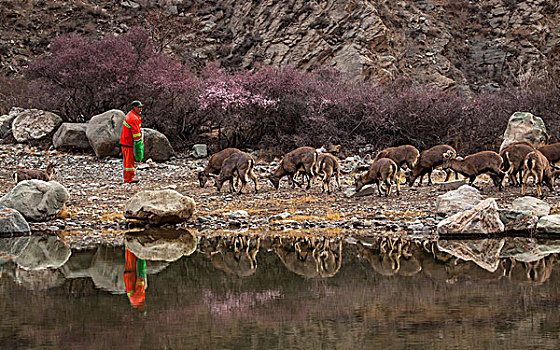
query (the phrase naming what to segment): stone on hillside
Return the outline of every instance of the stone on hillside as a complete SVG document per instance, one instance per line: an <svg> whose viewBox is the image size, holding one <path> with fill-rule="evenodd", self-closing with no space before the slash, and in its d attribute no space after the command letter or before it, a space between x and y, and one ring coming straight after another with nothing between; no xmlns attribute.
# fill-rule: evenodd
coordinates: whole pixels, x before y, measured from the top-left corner
<svg viewBox="0 0 560 350"><path fill-rule="evenodd" d="M482 197L479 190L469 185L464 185L455 190L451 191L437 197L436 204L436 210L438 214L451 215L461 211L467 210L472 208L482 200Z"/></svg>
<svg viewBox="0 0 560 350"><path fill-rule="evenodd" d="M159 162L169 160L174 153L174 151L169 141L165 135L158 131L153 129L147 128L143 128L144 136L144 143L145 147L144 152L144 160L151 159Z"/></svg>
<svg viewBox="0 0 560 350"><path fill-rule="evenodd" d="M20 267L27 270L40 270L50 268L58 268L64 265L68 260L71 254L70 248L56 235L42 235L40 236L32 236L30 241L26 248L19 256L14 259L14 262Z"/></svg>
<svg viewBox="0 0 560 350"><path fill-rule="evenodd" d="M18 211L28 220L37 221L46 221L56 216L61 210L69 198L68 191L60 184L54 181L47 182L40 180L32 179L34 180L26 180L19 183L9 192L0 199L0 204Z"/></svg>
<svg viewBox="0 0 560 350"><path fill-rule="evenodd" d="M137 258L152 261L163 261L172 262L177 260L184 256L189 256L196 250L197 244L195 237L188 230L167 229L159 228L156 230L150 229L137 233L125 235L126 246Z"/></svg>
<svg viewBox="0 0 560 350"><path fill-rule="evenodd" d="M355 189L351 189L354 190L354 191L352 195L354 197L359 197L368 196L376 194L380 195L379 194L377 190L377 185L366 185L359 189L361 190L356 192Z"/></svg>
<svg viewBox="0 0 560 350"><path fill-rule="evenodd" d="M176 191L167 189L166 190L146 191L142 191L133 196L126 204L124 212L125 217L131 219L135 219L147 222L151 224L178 223L188 220L192 215L196 204L192 198L182 195Z"/></svg>
<svg viewBox="0 0 560 350"><path fill-rule="evenodd" d="M529 196L518 198L512 202L512 209L516 211L524 211L532 213L532 215L540 216L550 215L551 206L546 202L537 198Z"/></svg>
<svg viewBox="0 0 560 350"><path fill-rule="evenodd" d="M198 158L203 158L208 156L208 152L207 145L205 144L196 144L192 146L192 151L191 153L193 157Z"/></svg>
<svg viewBox="0 0 560 350"><path fill-rule="evenodd" d="M557 215L550 215L544 216L540 218L537 224L537 233L556 234L560 234L560 215L556 214Z"/></svg>
<svg viewBox="0 0 560 350"><path fill-rule="evenodd" d="M97 157L101 158L109 156L114 157L120 157L121 151L119 144L120 134L125 115L122 111L114 109L92 117L87 124L86 133L87 138Z"/></svg>
<svg viewBox="0 0 560 350"><path fill-rule="evenodd" d="M25 110L22 108L16 107L12 107L9 113L5 115L0 116L0 140L6 142L10 142L15 140L13 136L12 129L12 125L13 121L18 115Z"/></svg>
<svg viewBox="0 0 560 350"><path fill-rule="evenodd" d="M14 209L3 206L0 206L0 237L13 236L21 235L30 234L30 229L29 225L21 213Z"/></svg>
<svg viewBox="0 0 560 350"><path fill-rule="evenodd" d="M499 209L499 215L500 219L504 224L504 228L505 232L524 231L530 231L534 230L539 219L539 216L534 215L530 212L524 211L518 211L506 209Z"/></svg>
<svg viewBox="0 0 560 350"><path fill-rule="evenodd" d="M509 119L507 128L504 134L504 140L501 145L500 150L501 151L511 143L523 141L531 144L536 147L546 144L548 137L544 123L542 118L533 115L533 114L526 112L515 112Z"/></svg>
<svg viewBox="0 0 560 350"><path fill-rule="evenodd" d="M0 266L12 260L18 256L26 248L29 243L30 239L30 233L23 236L12 237L0 238Z"/></svg>
<svg viewBox="0 0 560 350"><path fill-rule="evenodd" d="M479 234L500 233L504 232L504 225L499 218L498 207L494 198L489 198L482 201L471 209L454 215L440 222L437 227L437 232L442 235L449 234Z"/></svg>
<svg viewBox="0 0 560 350"><path fill-rule="evenodd" d="M17 142L35 144L50 143L51 139L50 138L62 123L62 118L51 112L34 109L27 109L18 114L12 122L12 134Z"/></svg>
<svg viewBox="0 0 560 350"><path fill-rule="evenodd" d="M437 244L438 249L466 261L472 261L479 266L488 271L492 272L496 271L499 266L501 253L505 240L503 239L496 240L492 239L484 239L480 240L438 240Z"/></svg>
<svg viewBox="0 0 560 350"><path fill-rule="evenodd" d="M58 150L75 151L80 151L91 150L92 148L88 141L86 135L87 123L63 123L58 129L53 136L53 144L54 148Z"/></svg>

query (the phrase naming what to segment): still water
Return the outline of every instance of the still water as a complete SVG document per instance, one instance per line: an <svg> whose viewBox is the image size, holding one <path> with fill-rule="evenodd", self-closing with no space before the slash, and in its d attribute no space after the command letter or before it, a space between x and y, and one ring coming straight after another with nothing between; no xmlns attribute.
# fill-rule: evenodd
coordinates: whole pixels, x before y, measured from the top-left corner
<svg viewBox="0 0 560 350"><path fill-rule="evenodd" d="M557 264L560 241L525 238L454 240L368 236L324 237L259 235L195 236L187 231L159 230L127 235L120 246L101 245L73 250L56 236L38 235L0 240L0 348L5 349L536 349L560 349L559 281Z"/></svg>

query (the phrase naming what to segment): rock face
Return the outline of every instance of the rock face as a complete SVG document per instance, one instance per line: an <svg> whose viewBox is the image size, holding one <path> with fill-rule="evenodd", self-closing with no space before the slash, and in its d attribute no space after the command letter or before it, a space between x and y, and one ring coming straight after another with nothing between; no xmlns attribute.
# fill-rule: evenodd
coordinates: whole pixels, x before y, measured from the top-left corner
<svg viewBox="0 0 560 350"><path fill-rule="evenodd" d="M17 142L37 144L45 142L50 143L49 137L52 136L57 129L62 123L62 118L53 113L35 109L30 109L28 110L24 110L15 117L12 123L12 132L14 137Z"/></svg>
<svg viewBox="0 0 560 350"><path fill-rule="evenodd" d="M121 153L119 142L120 134L125 114L119 110L110 110L106 112L91 118L87 124L86 133L87 138L97 157L100 158L111 156L112 157L119 157Z"/></svg>
<svg viewBox="0 0 560 350"><path fill-rule="evenodd" d="M153 129L147 128L143 128L144 138L144 160L151 159L158 162L162 161L166 161L170 159L174 155L174 151L169 141L165 135L158 131Z"/></svg>
<svg viewBox="0 0 560 350"><path fill-rule="evenodd" d="M24 235L26 234L30 234L30 229L29 225L23 216L17 210L1 206L0 205L0 237Z"/></svg>
<svg viewBox="0 0 560 350"><path fill-rule="evenodd" d="M481 201L482 197L479 191L474 187L467 185L463 185L456 190L448 192L437 197L436 204L436 210L438 214L444 214L449 215L472 208Z"/></svg>
<svg viewBox="0 0 560 350"><path fill-rule="evenodd" d="M75 151L81 151L90 150L91 147L86 136L87 123L63 123L58 129L53 136L53 144L54 148L58 150Z"/></svg>
<svg viewBox="0 0 560 350"><path fill-rule="evenodd" d="M496 199L490 198L485 200L484 200L471 209L454 215L440 222L437 227L437 231L440 235L451 234L480 234L499 233L504 232L504 224L500 221Z"/></svg>
<svg viewBox="0 0 560 350"><path fill-rule="evenodd" d="M157 191L142 191L133 196L126 204L124 212L125 217L131 219L136 219L147 222L151 224L178 223L188 220L192 215L196 204L192 198L182 195L176 191L172 190L159 190Z"/></svg>
<svg viewBox="0 0 560 350"><path fill-rule="evenodd" d="M45 221L57 215L65 205L69 198L68 191L61 185L54 181L47 182L33 179L20 182L8 193L0 199L0 204L18 211L28 220L37 221Z"/></svg>
<svg viewBox="0 0 560 350"><path fill-rule="evenodd" d="M477 1L356 1L330 0L322 2L266 0L250 2L227 0L221 2L171 1L97 1L77 6L54 0L45 0L42 6L26 7L24 2L14 2L4 8L5 25L0 32L1 43L0 70L7 73L21 70L30 59L45 52L50 40L42 40L76 28L88 36L120 34L128 28L139 26L143 18L135 13L151 12L168 15L164 20L176 37L170 49L185 60L198 67L203 67L209 62L219 62L226 69L250 68L258 64L290 65L300 69L313 69L319 66L333 66L352 78L377 81L404 74L422 83L465 90L489 90L499 88L504 81L527 81L533 76L559 76L560 10L557 1L528 0L524 1L483 0ZM173 28L185 17L194 23L196 29L186 32ZM13 45L10 40L17 43L26 41L27 45Z"/></svg>
<svg viewBox="0 0 560 350"><path fill-rule="evenodd" d="M543 120L539 117L537 117L530 113L524 112L516 112L510 117L507 128L504 134L504 140L501 145L500 150L501 151L507 146L512 143L522 141L527 142L536 147L546 144L548 138Z"/></svg>
<svg viewBox="0 0 560 350"><path fill-rule="evenodd" d="M71 254L71 249L57 236L53 235L46 236L32 236L30 242L22 253L13 260L18 266L27 270L41 270L49 268L58 268L64 265L68 260Z"/></svg>
<svg viewBox="0 0 560 350"><path fill-rule="evenodd" d="M196 249L197 245L195 237L188 231L184 230L166 229L158 228L157 230L149 229L139 233L125 235L125 243L127 248L140 259L155 261L163 261L172 262L177 260L184 256L191 255Z"/></svg>

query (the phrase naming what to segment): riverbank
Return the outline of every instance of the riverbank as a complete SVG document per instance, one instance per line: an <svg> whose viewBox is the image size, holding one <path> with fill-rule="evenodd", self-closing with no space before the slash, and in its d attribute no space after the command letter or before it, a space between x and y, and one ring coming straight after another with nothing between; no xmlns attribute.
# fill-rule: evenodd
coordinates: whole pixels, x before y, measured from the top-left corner
<svg viewBox="0 0 560 350"><path fill-rule="evenodd" d="M316 184L308 191L290 188L284 178L281 182L280 191L275 191L266 176L274 168L275 164L258 160L255 172L259 180L260 190L255 195L253 184L249 183L245 195L231 194L227 185L218 194L211 179L206 188L199 188L196 172L207 164L207 159L194 159L188 154L178 154L167 162L157 163L148 160L138 166L138 184L122 184L122 161L118 159L98 159L92 154L78 154L64 153L53 150L42 150L26 145L18 144L13 145L0 145L0 156L3 166L0 170L0 195L4 195L12 189L14 185L11 175L18 165L30 168L43 168L48 160L52 160L57 164L54 180L66 187L70 194L70 199L65 209L57 218L44 222L30 223L32 230L55 233L66 238L70 242L121 242L124 234L132 230L138 230L142 225L124 219L123 212L127 199L139 191L150 190L172 189L195 200L196 208L193 217L188 221L177 226L208 234L230 232L299 234L344 235L349 232L369 234L414 235L429 236L434 234L436 225L442 218L435 214L436 197L447 191L439 186L401 186L401 196L392 195L386 198L375 195L359 197L348 196L353 186L352 160L342 160L341 189L330 194L322 193L320 185ZM484 197L496 198L500 208L507 208L515 198L520 197L520 188L508 187L500 193L483 175L476 183ZM558 195L552 194L545 199L553 208L553 212L558 212ZM441 173L435 172L434 181L442 181ZM533 194L534 188L528 187L529 194Z"/></svg>

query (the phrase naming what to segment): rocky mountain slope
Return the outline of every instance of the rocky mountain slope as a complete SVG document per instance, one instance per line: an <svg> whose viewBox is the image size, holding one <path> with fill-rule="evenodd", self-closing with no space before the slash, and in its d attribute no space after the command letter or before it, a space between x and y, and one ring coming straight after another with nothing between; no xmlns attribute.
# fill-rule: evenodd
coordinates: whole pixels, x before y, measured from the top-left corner
<svg viewBox="0 0 560 350"><path fill-rule="evenodd" d="M232 69L251 68L258 64L290 65L303 69L311 69L324 65L335 67L353 79L376 81L407 75L420 82L446 88L475 91L496 89L509 82L521 84L534 77L550 77L558 79L560 74L560 3L548 0L488 0L474 1L460 0L370 1L366 0L286 1L272 0L258 1L142 0L130 1L86 0L57 1L53 0L0 0L0 70L7 74L16 74L34 57L47 52L48 42L61 33L75 32L93 37L122 33L134 26L140 25L149 29L158 46L198 69L208 62L219 61L223 67Z"/></svg>

